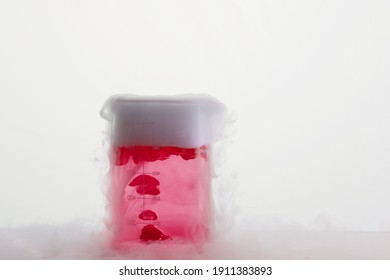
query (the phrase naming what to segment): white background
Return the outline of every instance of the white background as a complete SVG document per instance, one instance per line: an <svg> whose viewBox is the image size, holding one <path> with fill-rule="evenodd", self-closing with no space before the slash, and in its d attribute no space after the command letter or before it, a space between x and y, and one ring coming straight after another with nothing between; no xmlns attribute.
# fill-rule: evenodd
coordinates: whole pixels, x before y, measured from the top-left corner
<svg viewBox="0 0 390 280"><path fill-rule="evenodd" d="M389 232L390 228L390 53L390 3L386 1L91 1L15 1L0 1L0 227L71 223L80 219L99 221L104 214L104 200L101 183L102 167L101 159L104 124L98 113L105 99L111 94L126 93L149 94L208 93L223 101L237 117L233 142L228 150L227 177L236 178L229 182L235 190L235 202L230 213L238 227L272 230L291 229Z"/></svg>

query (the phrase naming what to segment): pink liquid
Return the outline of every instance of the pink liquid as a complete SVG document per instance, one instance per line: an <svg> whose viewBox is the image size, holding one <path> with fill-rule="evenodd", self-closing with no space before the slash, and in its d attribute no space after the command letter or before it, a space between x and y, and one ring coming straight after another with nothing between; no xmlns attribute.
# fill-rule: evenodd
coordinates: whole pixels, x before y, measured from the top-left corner
<svg viewBox="0 0 390 280"><path fill-rule="evenodd" d="M196 243L204 241L208 238L210 219L210 179L209 162L207 158L207 147L193 148L134 146L132 147L114 147L112 155L111 184L110 194L111 222L113 237L113 246L117 248L124 244L131 242L168 242L186 243L191 242Z"/></svg>

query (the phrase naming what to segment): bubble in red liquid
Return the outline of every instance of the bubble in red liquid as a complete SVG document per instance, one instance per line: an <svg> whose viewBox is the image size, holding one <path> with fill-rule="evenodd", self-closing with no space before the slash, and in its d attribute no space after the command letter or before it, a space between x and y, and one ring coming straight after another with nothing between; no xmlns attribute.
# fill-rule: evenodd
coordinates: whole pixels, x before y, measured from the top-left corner
<svg viewBox="0 0 390 280"><path fill-rule="evenodd" d="M158 216L157 215L154 211L150 210L145 210L138 215L139 219L146 220L157 220Z"/></svg>
<svg viewBox="0 0 390 280"><path fill-rule="evenodd" d="M145 226L142 229L140 237L141 240L146 242L149 241L162 241L168 239L172 239L171 237L166 235L162 233L162 231L157 228L153 225L150 224Z"/></svg>
<svg viewBox="0 0 390 280"><path fill-rule="evenodd" d="M200 149L200 157L205 158L203 159L207 160L207 147L205 146L201 146Z"/></svg>
<svg viewBox="0 0 390 280"><path fill-rule="evenodd" d="M131 157L135 165L143 161L149 162L153 162L157 160L164 160L168 159L171 155L179 156L186 160L194 159L197 152L195 148L182 148L169 146L156 148L151 146L133 146L129 147L116 147L115 150L116 157L115 160L115 165L120 166L127 164Z"/></svg>
<svg viewBox="0 0 390 280"><path fill-rule="evenodd" d="M152 176L148 175L140 175L135 178L129 183L129 186L136 187L136 191L141 195L149 194L150 195L156 195L160 194L160 191L157 186L161 184L160 183L157 179Z"/></svg>

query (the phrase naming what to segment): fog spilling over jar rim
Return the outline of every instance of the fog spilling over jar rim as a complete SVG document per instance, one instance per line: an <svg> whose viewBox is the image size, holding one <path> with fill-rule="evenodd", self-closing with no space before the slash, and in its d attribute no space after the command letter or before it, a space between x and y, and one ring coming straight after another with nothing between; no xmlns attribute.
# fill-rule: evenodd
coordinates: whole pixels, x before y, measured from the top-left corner
<svg viewBox="0 0 390 280"><path fill-rule="evenodd" d="M144 96L129 94L111 96L105 103L100 113L102 117L111 122L110 137L113 145L120 147L125 146L171 146L187 148L199 147L217 142L222 137L223 131L223 124L226 114L226 107L218 100L208 95L202 94L187 94L171 96Z"/></svg>

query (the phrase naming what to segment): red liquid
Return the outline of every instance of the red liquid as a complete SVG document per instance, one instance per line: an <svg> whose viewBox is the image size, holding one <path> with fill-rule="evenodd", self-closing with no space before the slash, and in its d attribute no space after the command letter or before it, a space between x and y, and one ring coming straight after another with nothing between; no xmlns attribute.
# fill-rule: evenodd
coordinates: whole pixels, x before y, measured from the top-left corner
<svg viewBox="0 0 390 280"><path fill-rule="evenodd" d="M129 187L130 186L136 187L136 190L138 194L143 195L147 194L152 195L156 195L160 194L160 191L158 187L160 183L157 179L149 175L139 175L129 183Z"/></svg>
<svg viewBox="0 0 390 280"><path fill-rule="evenodd" d="M148 146L134 146L132 147L119 147L113 148L111 179L112 179L110 200L114 247L130 242L149 242L169 240L176 242L201 242L208 238L210 218L210 194L209 185L210 181L209 164L207 157L207 147L203 146L199 148L160 147L156 148Z"/></svg>
<svg viewBox="0 0 390 280"><path fill-rule="evenodd" d="M139 219L146 220L157 220L158 218L157 214L154 211L150 210L145 210L141 212L138 216Z"/></svg>
<svg viewBox="0 0 390 280"><path fill-rule="evenodd" d="M169 236L165 235L158 229L153 225L150 224L145 226L142 229L140 237L141 240L146 242L155 241L162 241L168 239L173 239Z"/></svg>

